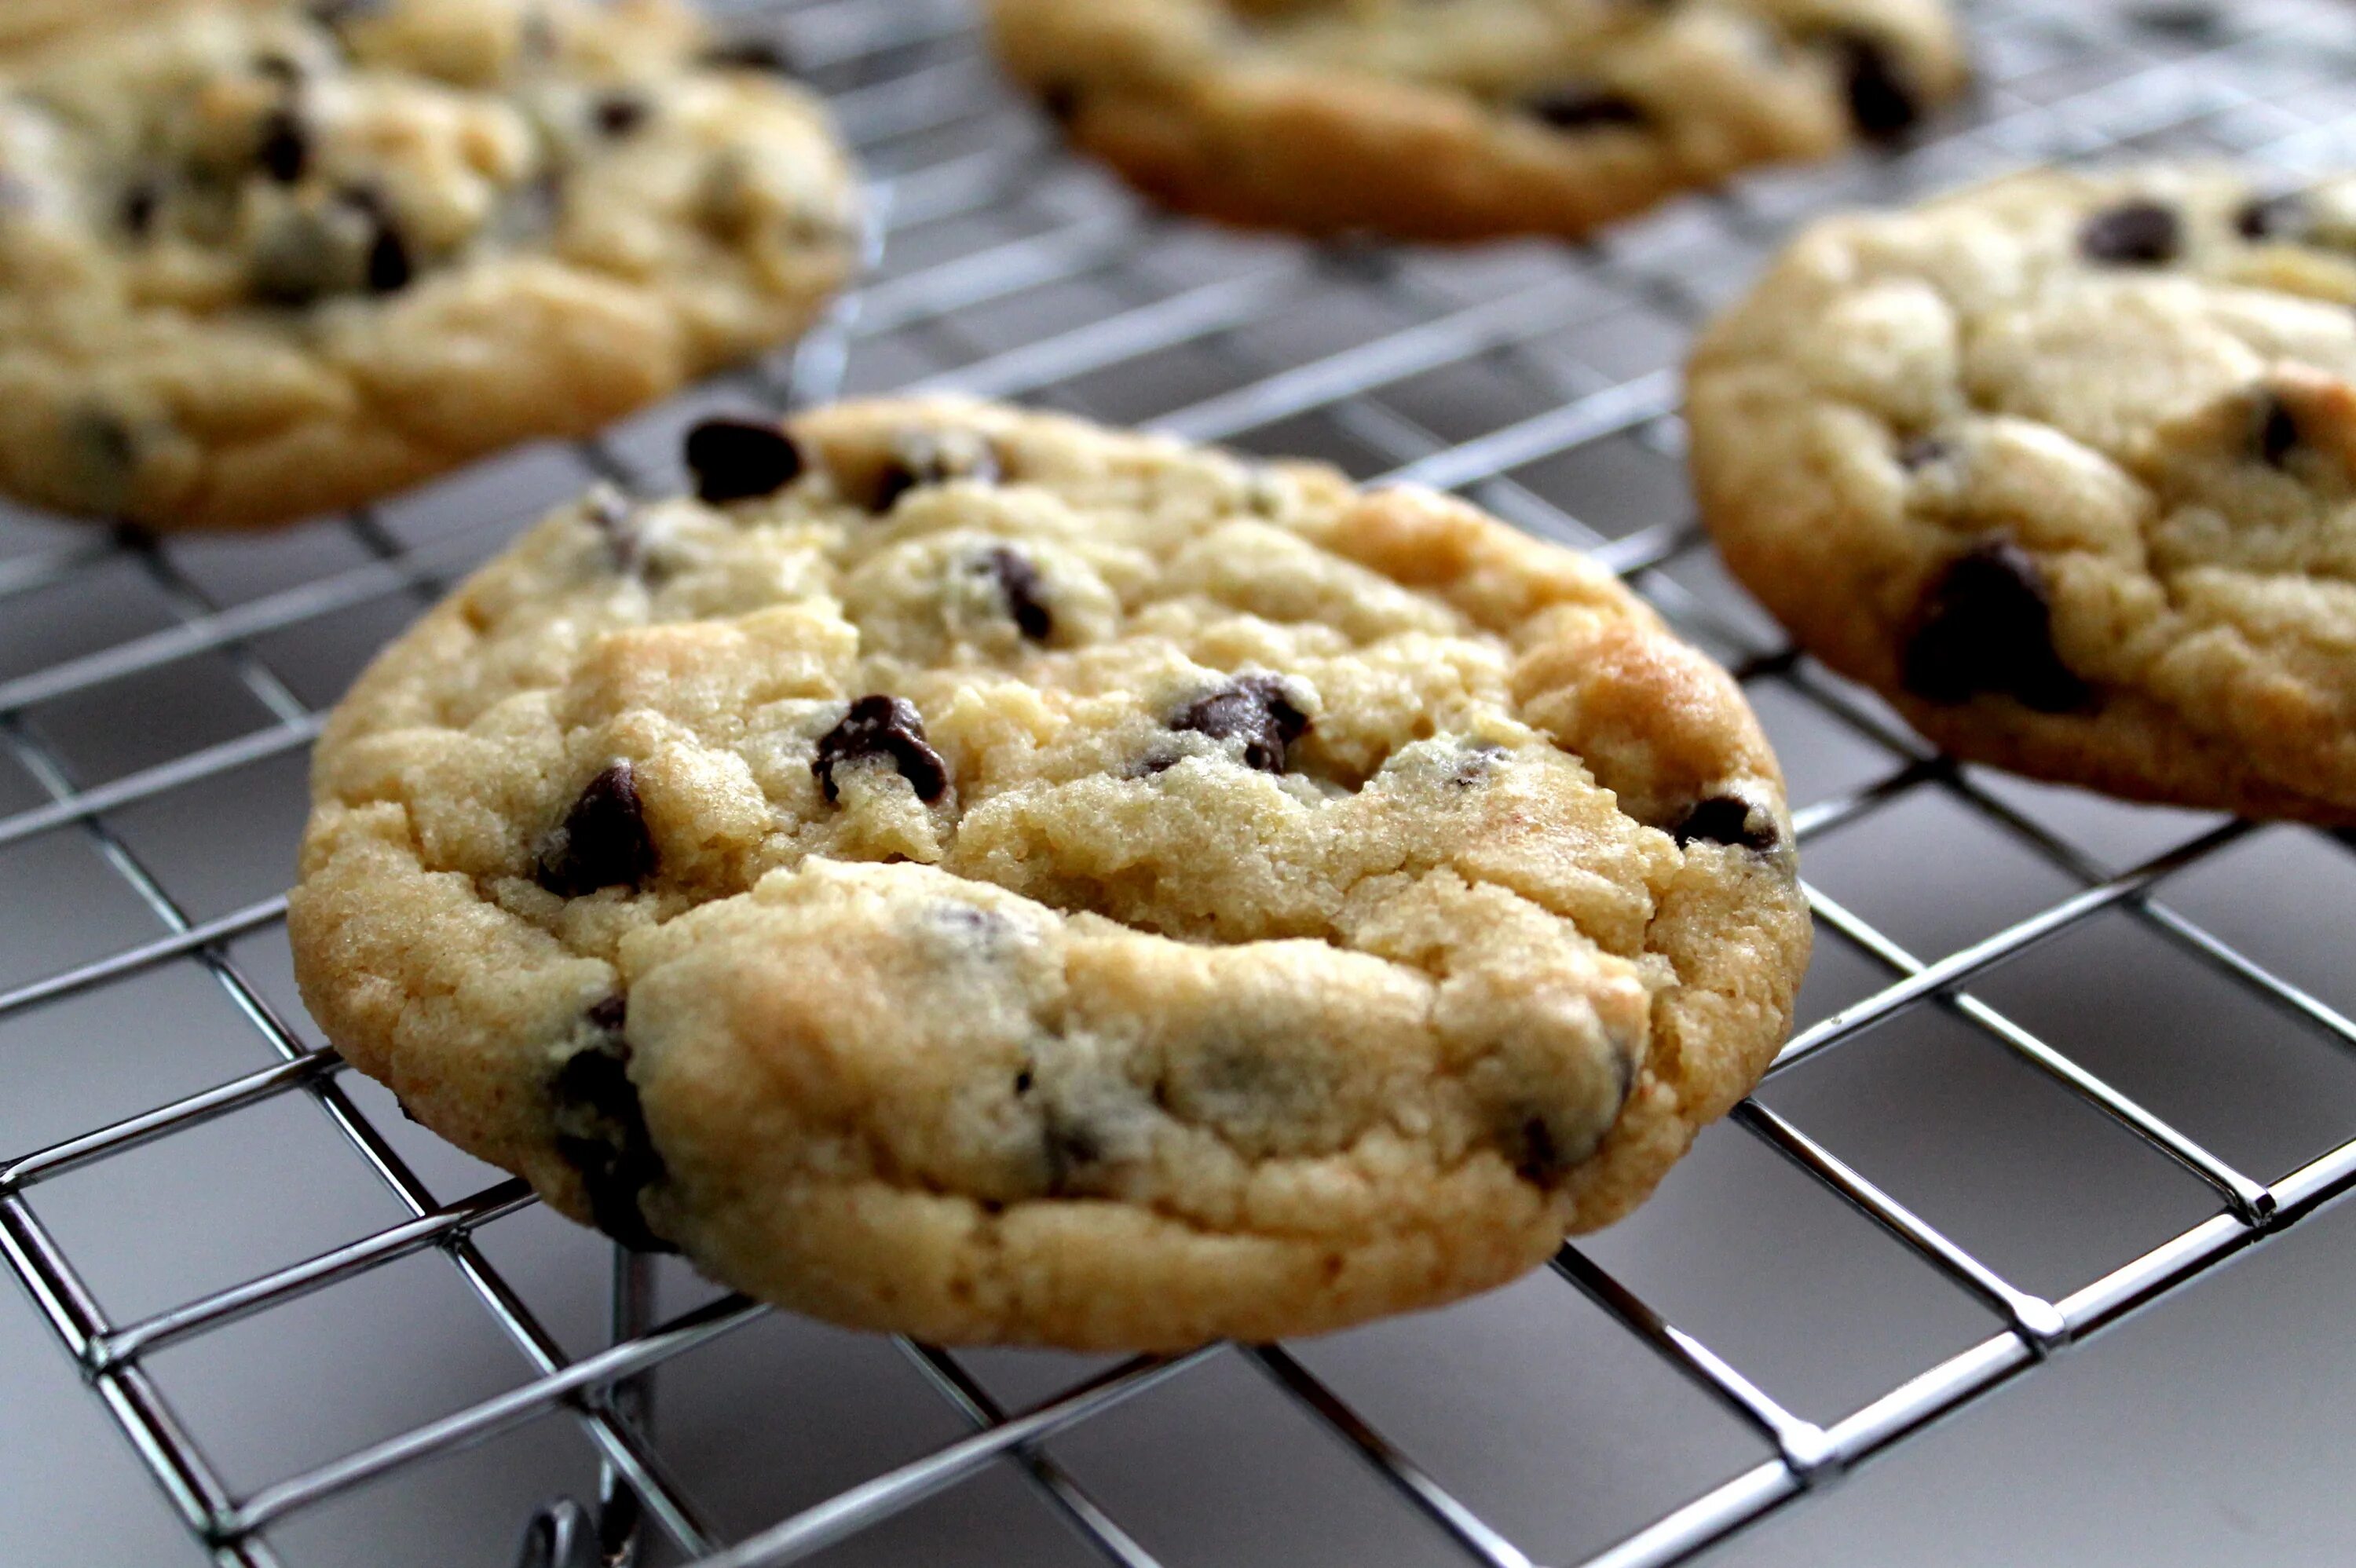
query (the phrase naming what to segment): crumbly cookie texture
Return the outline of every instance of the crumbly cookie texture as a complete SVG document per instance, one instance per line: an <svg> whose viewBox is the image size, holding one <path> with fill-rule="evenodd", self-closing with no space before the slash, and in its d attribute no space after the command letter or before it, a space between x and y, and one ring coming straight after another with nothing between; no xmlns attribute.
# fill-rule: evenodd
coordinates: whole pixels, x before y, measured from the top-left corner
<svg viewBox="0 0 2356 1568"><path fill-rule="evenodd" d="M1426 491L1357 492L1343 477L980 404L921 400L843 406L776 425L713 421L687 439L700 497L632 506L607 493L554 515L382 656L322 738L292 933L304 993L332 1040L431 1125L629 1243L676 1245L721 1280L825 1318L941 1339L1148 1349L1311 1332L1499 1285L1638 1202L1707 1123L1748 1092L1783 1037L1809 935L1776 764L1736 686L1598 567Z"/></svg>
<svg viewBox="0 0 2356 1568"><path fill-rule="evenodd" d="M2301 192L2262 189L2229 170L2152 168L2020 176L1905 214L1837 218L1804 235L1748 301L1710 329L1693 357L1688 399L1694 470L1708 524L1737 574L1822 659L1887 695L1923 733L1960 756L2146 800L2344 825L2356 822L2356 185L2340 180Z"/></svg>
<svg viewBox="0 0 2356 1568"><path fill-rule="evenodd" d="M1852 143L1897 141L1965 86L1963 48L1942 0L991 0L997 51L1074 140L1167 205L1231 221L1323 232L1366 229L1405 238L1458 240L1513 233L1577 234L1760 163L1821 158Z"/></svg>
<svg viewBox="0 0 2356 1568"><path fill-rule="evenodd" d="M99 9L88 23L0 50L0 489L37 505L163 528L262 526L367 500L511 443L584 433L714 368L794 337L843 279L856 251L851 176L819 107L747 52L716 45L680 0L388 0L352 5L190 0Z"/></svg>

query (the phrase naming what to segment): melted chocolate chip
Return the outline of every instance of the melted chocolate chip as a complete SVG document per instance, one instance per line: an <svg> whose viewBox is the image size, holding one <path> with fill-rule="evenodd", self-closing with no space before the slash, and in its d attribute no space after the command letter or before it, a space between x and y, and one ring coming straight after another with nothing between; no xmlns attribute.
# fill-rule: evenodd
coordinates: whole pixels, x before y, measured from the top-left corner
<svg viewBox="0 0 2356 1568"><path fill-rule="evenodd" d="M1522 112L1550 128L1564 131L1580 131L1616 126L1639 127L1649 124L1651 116L1641 103L1624 94L1590 85L1564 84L1541 91L1522 101Z"/></svg>
<svg viewBox="0 0 2356 1568"><path fill-rule="evenodd" d="M619 761L594 777L541 847L536 880L544 890L566 898L584 897L610 886L636 887L655 872L657 849L646 822L630 763Z"/></svg>
<svg viewBox="0 0 2356 1568"><path fill-rule="evenodd" d="M300 118L290 109L277 109L264 116L255 155L256 165L278 184L291 184L300 179L311 162L311 140Z"/></svg>
<svg viewBox="0 0 2356 1568"><path fill-rule="evenodd" d="M2039 712L2060 713L2084 708L2094 696L2088 685L2063 664L2051 641L2051 605L2035 560L2013 543L1999 540L1984 543L1954 560L1930 587L1901 655L1901 680L1906 689L1929 702L1956 704L1984 694L2009 696Z"/></svg>
<svg viewBox="0 0 2356 1568"><path fill-rule="evenodd" d="M588 1016L603 1039L568 1058L556 1072L550 1087L556 1150L581 1176L596 1227L620 1243L641 1253L677 1251L648 1228L639 1204L643 1191L666 1179L666 1164L654 1146L637 1089L627 1073L634 1051L620 1031L626 1002L617 996L598 1004Z"/></svg>
<svg viewBox="0 0 2356 1568"><path fill-rule="evenodd" d="M2265 463L2276 468L2283 467L2302 439L2298 425L2290 409L2276 396L2268 393L2261 400L2256 426L2256 441L2260 454Z"/></svg>
<svg viewBox="0 0 2356 1568"><path fill-rule="evenodd" d="M1759 826L1752 827L1753 812L1750 804L1736 796L1720 795L1698 802L1672 833L1680 848L1701 840L1762 852L1776 848L1781 837L1771 815L1763 811L1756 814Z"/></svg>
<svg viewBox="0 0 2356 1568"><path fill-rule="evenodd" d="M124 191L120 207L121 220L126 232L134 238L145 238L152 234L162 203L162 191L154 179L143 179L134 183Z"/></svg>
<svg viewBox="0 0 2356 1568"><path fill-rule="evenodd" d="M1843 67L1846 94L1853 123L1862 137L1886 145L1901 140L1920 123L1924 110L1898 55L1883 40L1864 33L1844 32L1836 37Z"/></svg>
<svg viewBox="0 0 2356 1568"><path fill-rule="evenodd" d="M1261 772L1281 774L1286 765L1286 749L1309 731L1310 720L1287 696L1282 683L1272 676L1242 676L1225 688L1198 699L1168 722L1171 730L1196 731L1215 740L1243 738L1245 765Z"/></svg>
<svg viewBox="0 0 2356 1568"><path fill-rule="evenodd" d="M1042 580L1037 569L1028 559L1009 548L994 548L982 558L984 566L995 579L1018 629L1026 639L1043 643L1053 634L1053 614L1039 595Z"/></svg>
<svg viewBox="0 0 2356 1568"><path fill-rule="evenodd" d="M2079 234L2079 249L2085 258L2095 262L2121 265L2159 265L2172 261L2182 252L2183 223L2176 209L2153 200L2133 200L2094 214L2083 222Z"/></svg>
<svg viewBox="0 0 2356 1568"><path fill-rule="evenodd" d="M803 471L803 456L791 438L774 424L729 419L704 420L689 432L684 446L684 462L695 476L698 499L715 506L772 495L796 480Z"/></svg>
<svg viewBox="0 0 2356 1568"><path fill-rule="evenodd" d="M1567 1173L1570 1163L1565 1159L1544 1116L1533 1115L1522 1120L1506 1141L1508 1156L1513 1161L1516 1174L1525 1180L1543 1187L1550 1187Z"/></svg>
<svg viewBox="0 0 2356 1568"><path fill-rule="evenodd" d="M781 44L767 38L749 37L719 43L704 54L705 62L715 67L745 69L788 77L800 75L797 63Z"/></svg>
<svg viewBox="0 0 2356 1568"><path fill-rule="evenodd" d="M364 264L365 281L369 292L380 294L394 293L407 286L413 280L414 265L406 243L389 220L380 220L380 226L370 240Z"/></svg>
<svg viewBox="0 0 2356 1568"><path fill-rule="evenodd" d="M2242 237L2254 242L2302 240L2313 229L2314 215L2310 203L2303 194L2293 192L2265 197L2254 197L2241 208L2235 217L2235 229Z"/></svg>
<svg viewBox="0 0 2356 1568"><path fill-rule="evenodd" d="M642 97L631 92L615 91L599 96L594 106L593 114L598 131L611 138L630 135L643 125L651 112L649 106Z"/></svg>
<svg viewBox="0 0 2356 1568"><path fill-rule="evenodd" d="M948 771L942 757L927 744L920 714L907 700L880 693L861 698L851 705L843 719L820 740L811 768L830 805L840 800L835 771L840 764L887 757L922 801L929 805L939 800L948 787Z"/></svg>

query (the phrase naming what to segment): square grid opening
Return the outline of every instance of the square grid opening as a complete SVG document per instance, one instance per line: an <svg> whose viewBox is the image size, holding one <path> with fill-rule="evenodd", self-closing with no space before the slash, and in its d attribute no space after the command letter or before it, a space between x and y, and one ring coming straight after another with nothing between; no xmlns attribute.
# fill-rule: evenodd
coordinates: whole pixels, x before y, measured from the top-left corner
<svg viewBox="0 0 2356 1568"><path fill-rule="evenodd" d="M1932 753L1873 698L1797 656L1708 557L1685 486L1676 367L1691 335L1798 222L1848 204L1894 204L2030 162L2239 155L2287 179L2356 157L2356 16L2322 0L2128 6L1965 3L1981 76L1976 101L1907 154L1763 173L1572 246L1326 247L1210 230L1161 215L1071 157L990 69L962 0L755 0L719 6L734 29L776 37L832 102L873 182L873 272L807 342L582 443L515 452L408 495L267 540L147 540L0 508L0 882L20 893L0 917L0 1254L171 1517L220 1565L391 1561L422 1515L464 1514L414 1560L509 1563L529 1517L528 1562L665 1563L954 1562L1667 1564L1697 1554L2313 1212L2356 1184L2356 1060L2343 933L2356 927L2356 837L2129 807L1963 768ZM1765 1084L1634 1219L1494 1296L1319 1341L1119 1361L936 1349L801 1324L552 1221L521 1184L440 1146L323 1047L292 992L282 926L306 748L359 663L464 572L593 475L655 491L678 485L678 432L703 411L947 388L1455 490L1538 536L1591 549L1744 680L1790 769L1821 947L1795 1034Z"/></svg>

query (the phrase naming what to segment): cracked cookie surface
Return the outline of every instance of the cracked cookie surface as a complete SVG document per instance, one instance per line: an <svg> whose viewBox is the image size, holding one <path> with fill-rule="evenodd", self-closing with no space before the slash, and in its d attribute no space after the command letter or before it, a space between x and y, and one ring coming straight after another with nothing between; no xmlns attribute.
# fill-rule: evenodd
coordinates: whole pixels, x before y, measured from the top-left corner
<svg viewBox="0 0 2356 1568"><path fill-rule="evenodd" d="M973 402L845 404L776 425L714 420L687 438L699 498L632 504L606 492L554 514L380 657L320 741L292 934L304 994L333 1041L427 1124L634 1245L669 1243L735 1287L836 1321L943 1339L1143 1349L1312 1332L1499 1285L1638 1203L1705 1124L1749 1090L1783 1038L1809 936L1777 768L1737 687L1599 567L1426 491L1358 492L1341 476Z"/></svg>
<svg viewBox="0 0 2356 1568"><path fill-rule="evenodd" d="M1897 141L1963 89L1965 65L1953 24L1940 0L991 0L997 52L1072 138L1167 205L1231 221L1324 232L1362 229L1413 239L1468 239L1515 233L1575 235L1758 164L1822 158L1853 143Z"/></svg>
<svg viewBox="0 0 2356 1568"><path fill-rule="evenodd" d="M2152 166L2019 176L1904 213L1836 218L1801 237L1752 294L1704 336L1689 369L1693 468L1708 525L1734 571L1814 654L1887 695L1922 732L1959 756L2144 800L2340 825L2356 823L2356 185L2339 179L2299 191L2261 187L2231 169Z"/></svg>
<svg viewBox="0 0 2356 1568"><path fill-rule="evenodd" d="M159 528L262 526L362 502L522 440L584 434L709 370L792 339L846 276L856 248L851 175L814 99L715 44L680 0L385 0L369 5L305 5L265 0L186 0L133 7L115 4L0 51L0 490L39 506Z"/></svg>

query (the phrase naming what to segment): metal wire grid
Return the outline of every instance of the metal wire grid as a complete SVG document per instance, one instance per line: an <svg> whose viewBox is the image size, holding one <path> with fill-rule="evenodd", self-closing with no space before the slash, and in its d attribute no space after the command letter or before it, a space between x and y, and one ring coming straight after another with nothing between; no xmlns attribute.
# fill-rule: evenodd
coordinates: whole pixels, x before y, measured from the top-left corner
<svg viewBox="0 0 2356 1568"><path fill-rule="evenodd" d="M172 607L170 625L0 681L0 743L48 797L0 820L0 849L53 832L81 833L167 934L0 993L0 1019L179 961L200 964L277 1056L272 1066L0 1163L0 1251L178 1514L219 1564L276 1564L267 1530L322 1499L559 1411L572 1413L604 1464L598 1519L559 1506L536 1520L527 1557L552 1563L634 1556L642 1527L706 1568L800 1560L998 1462L1011 1462L1102 1560L1143 1568L1155 1560L1040 1446L1045 1439L1222 1354L1242 1356L1478 1563L1526 1568L1525 1553L1279 1345L1130 1360L1018 1413L1003 1410L959 1357L906 1341L900 1347L972 1432L740 1540L725 1541L650 1439L649 1374L766 1310L734 1296L655 1324L646 1263L616 1255L611 1348L572 1360L477 1245L475 1232L533 1201L514 1179L442 1201L344 1093L333 1054L305 1045L232 955L231 944L282 920L278 898L198 923L110 822L110 815L308 745L322 720L258 650L256 640L389 598L422 604L490 543L479 534L418 544L368 510L343 521L367 562L222 608L163 549L129 532L0 560L0 604L130 562ZM1802 1129L1754 1099L1733 1120L2000 1319L2002 1328L1825 1426L1799 1416L1699 1339L1676 1327L1576 1245L1562 1249L1554 1271L1772 1446L1772 1455L1588 1560L1618 1568L1679 1562L2286 1227L2356 1185L2356 1136L2271 1182L2239 1168L1963 987L2033 946L2114 910L2339 1047L2356 1048L2356 1022L2157 898L2163 880L2211 859L2251 830L2229 822L2123 872L1925 749L1873 704L1688 587L1674 573L1702 549L1695 522L1676 514L1607 539L1515 473L1622 437L1676 451L1676 380L1663 368L1615 379L1544 351L1599 287L1690 326L1730 279L1697 274L1693 252L1609 241L1560 253L1505 293L1466 303L1387 251L1261 247L1206 282L1170 283L1135 263L1181 242L1182 230L1073 170L1002 98L975 51L968 16L948 0L789 0L745 8L784 31L876 172L882 273L789 359L727 385L725 397L806 404L840 390L857 347L917 341L955 367L939 384L1106 413L1090 379L1183 347L1220 366L1223 381L1152 421L1188 437L1282 447L1312 420L1365 467L1462 492L1541 535L1590 546L1681 625L1734 652L1745 680L1783 682L1886 755L1883 776L1798 811L1806 839L1923 790L1955 799L2068 877L2081 891L1931 963L1819 890L1810 895L1823 933L1879 966L1888 982L1801 1032L1776 1072L1847 1043L1907 1008L1944 1008L2209 1185L2217 1211L2157 1248L2053 1300L2013 1284ZM2230 25L2179 8L2136 26L2092 7L2065 16L1995 0L1968 7L1993 81L1966 128L1890 165L1762 178L1684 213L1740 264L1797 214L1858 195L1891 197L2011 161L2188 144L2233 147L2286 169L2329 161L2356 99L2300 115L2282 107L2349 56L2324 13L2298 3L2242 8ZM425 1251L442 1253L533 1371L507 1392L241 1495L230 1492L143 1364L155 1352ZM128 1322L111 1320L29 1198L42 1182L290 1093L313 1100L411 1217L318 1255ZM223 656L273 723L90 786L27 716L30 711L205 653ZM1412 378L1463 367L1536 381L1554 395L1540 413L1465 433L1435 432L1383 399ZM1407 322L1280 363L1257 345L1307 291L1359 290ZM958 313L1074 279L1098 282L1112 298L1101 319L1001 345L974 339ZM1033 227L892 271L902 244L1016 208ZM625 483L663 484L644 428L581 445L588 468ZM2019 83L2074 80L2082 88L2034 94Z"/></svg>

